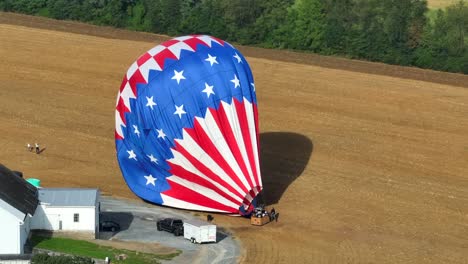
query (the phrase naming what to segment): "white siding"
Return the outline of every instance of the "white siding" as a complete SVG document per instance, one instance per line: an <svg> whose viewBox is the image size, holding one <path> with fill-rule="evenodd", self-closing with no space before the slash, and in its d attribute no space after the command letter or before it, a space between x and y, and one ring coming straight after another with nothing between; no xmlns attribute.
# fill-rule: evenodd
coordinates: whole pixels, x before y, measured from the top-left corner
<svg viewBox="0 0 468 264"><path fill-rule="evenodd" d="M28 260L0 260L0 264L30 264L30 261Z"/></svg>
<svg viewBox="0 0 468 264"><path fill-rule="evenodd" d="M45 207L45 205L38 205L35 212L33 217L31 221L31 225L30 226L32 230L36 229L51 230L47 228L44 227L48 226L48 221L46 217L45 216L45 211L44 213Z"/></svg>
<svg viewBox="0 0 468 264"><path fill-rule="evenodd" d="M21 254L22 249L22 245L20 245L19 229L19 225L20 221L10 211L11 207L0 199L0 235L1 233L0 240L0 254Z"/></svg>
<svg viewBox="0 0 468 264"><path fill-rule="evenodd" d="M26 217L23 223L21 224L20 222L19 229L20 229L19 236L20 245L21 253L19 254L23 254L24 252L24 246L29 235L30 229L30 227L31 217L27 216Z"/></svg>
<svg viewBox="0 0 468 264"><path fill-rule="evenodd" d="M37 209L33 220L32 229L56 230L79 231L87 231L94 232L97 225L96 212L95 207L49 207L46 205L40 205ZM74 222L74 214L79 214L79 222Z"/></svg>

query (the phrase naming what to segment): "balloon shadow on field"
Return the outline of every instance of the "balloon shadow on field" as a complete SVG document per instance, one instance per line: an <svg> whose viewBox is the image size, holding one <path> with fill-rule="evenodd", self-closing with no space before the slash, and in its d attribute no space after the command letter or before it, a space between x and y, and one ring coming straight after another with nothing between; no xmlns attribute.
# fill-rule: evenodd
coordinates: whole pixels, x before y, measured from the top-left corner
<svg viewBox="0 0 468 264"><path fill-rule="evenodd" d="M260 163L263 186L263 190L260 195L258 202L267 205L277 204L290 184L296 180L302 173L308 163L313 151L313 142L307 137L300 134L289 132L268 132L260 134Z"/></svg>

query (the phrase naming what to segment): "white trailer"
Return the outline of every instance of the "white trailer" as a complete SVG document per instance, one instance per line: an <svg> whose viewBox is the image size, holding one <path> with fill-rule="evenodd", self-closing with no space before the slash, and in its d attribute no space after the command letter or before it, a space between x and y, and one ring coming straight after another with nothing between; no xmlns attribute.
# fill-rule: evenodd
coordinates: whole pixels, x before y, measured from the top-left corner
<svg viewBox="0 0 468 264"><path fill-rule="evenodd" d="M199 243L216 242L216 225L207 223L199 220L188 220L184 222L184 237L189 240L193 243Z"/></svg>

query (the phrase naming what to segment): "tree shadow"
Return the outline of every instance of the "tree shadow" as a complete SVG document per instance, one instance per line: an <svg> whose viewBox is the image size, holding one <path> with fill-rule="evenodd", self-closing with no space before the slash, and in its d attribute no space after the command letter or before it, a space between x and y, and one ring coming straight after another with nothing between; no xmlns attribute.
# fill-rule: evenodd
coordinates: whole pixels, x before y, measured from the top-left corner
<svg viewBox="0 0 468 264"><path fill-rule="evenodd" d="M289 132L268 132L260 134L260 165L262 174L263 190L259 198L258 202L266 205L277 204L288 186L300 176L308 163L313 151L313 142L307 137L300 134Z"/></svg>

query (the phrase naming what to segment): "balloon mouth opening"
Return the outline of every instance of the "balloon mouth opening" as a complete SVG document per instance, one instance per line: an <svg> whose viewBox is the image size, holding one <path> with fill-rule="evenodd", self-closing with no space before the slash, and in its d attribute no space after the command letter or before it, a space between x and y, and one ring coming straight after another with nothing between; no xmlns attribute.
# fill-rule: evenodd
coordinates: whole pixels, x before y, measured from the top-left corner
<svg viewBox="0 0 468 264"><path fill-rule="evenodd" d="M256 186L248 192L245 196L243 200L243 202L239 208L239 211L241 215L245 216L249 216L253 211L257 205L257 196L263 188L260 186Z"/></svg>

